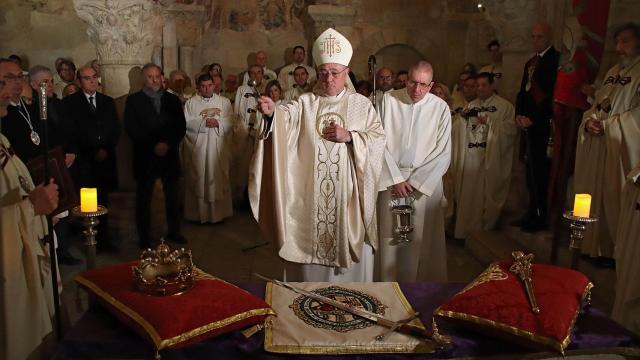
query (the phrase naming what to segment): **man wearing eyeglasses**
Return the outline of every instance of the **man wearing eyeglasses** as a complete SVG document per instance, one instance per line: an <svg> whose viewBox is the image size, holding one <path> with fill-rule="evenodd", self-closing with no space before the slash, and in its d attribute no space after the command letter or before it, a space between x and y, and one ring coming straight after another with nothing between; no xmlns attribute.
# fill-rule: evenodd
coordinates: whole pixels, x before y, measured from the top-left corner
<svg viewBox="0 0 640 360"><path fill-rule="evenodd" d="M421 60L410 69L406 88L387 92L383 97L380 110L380 114L387 138L385 160L380 177L378 207L380 230L380 240L379 249L376 255L376 281L399 281L410 282L430 280L445 281L447 276L443 205L446 201L443 195L442 177L448 169L451 156L451 115L447 103L438 97L429 93L433 83L433 69L430 63ZM409 236L410 242L404 246L393 245L394 227L394 217L390 210L392 202L411 202L414 209L412 216L414 229Z"/></svg>
<svg viewBox="0 0 640 360"><path fill-rule="evenodd" d="M44 217L58 207L58 187L54 182L44 185L35 186L25 165L16 154L8 139L0 133L0 188L1 208L0 217L0 267L2 271L0 286L0 301L3 305L0 320L0 359L20 359L33 358L43 339L52 331L53 303L49 256L46 245L42 241L47 232L47 219ZM8 75L17 75L20 71L17 65L9 71L4 65L11 60L0 59L0 117L5 121L10 100L17 86L5 80ZM15 80L17 84L21 85L21 81Z"/></svg>
<svg viewBox="0 0 640 360"><path fill-rule="evenodd" d="M76 185L80 187L97 188L98 202L103 206L108 206L108 194L117 189L116 147L121 130L113 98L97 91L99 86L98 74L92 66L84 66L77 70L77 77L80 83L81 90L64 98L63 102L66 115L76 127L78 148ZM111 241L108 232L108 215L101 219L99 227L97 250L102 251L118 251Z"/></svg>
<svg viewBox="0 0 640 360"><path fill-rule="evenodd" d="M259 109L263 115L258 132L262 140L258 142L250 176L250 196L253 212L266 236L273 239L279 250L279 256L285 260L285 279L291 281L365 282L373 280L373 252L377 245L376 205L378 175L382 166L385 136L378 116L369 99L345 87L352 50L350 43L343 35L333 29L328 29L317 38L313 48L313 57L316 62L321 94L306 93L293 103L276 107L272 100L264 96L259 99Z"/></svg>

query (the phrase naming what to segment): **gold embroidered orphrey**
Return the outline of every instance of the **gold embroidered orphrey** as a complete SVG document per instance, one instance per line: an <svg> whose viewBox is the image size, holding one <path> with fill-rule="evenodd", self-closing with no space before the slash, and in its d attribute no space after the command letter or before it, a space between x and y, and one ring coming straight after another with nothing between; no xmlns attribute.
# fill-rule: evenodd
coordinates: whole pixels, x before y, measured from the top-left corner
<svg viewBox="0 0 640 360"><path fill-rule="evenodd" d="M364 319L345 311L302 295L297 297L289 307L300 320L313 327L326 329L344 333L354 330L373 326L374 322ZM348 305L352 307L362 309L380 315L384 315L388 306L384 304L374 296L356 290L344 288L337 286L324 287L311 291L317 294L327 297Z"/></svg>
<svg viewBox="0 0 640 360"><path fill-rule="evenodd" d="M320 195L317 200L316 213L316 256L320 259L327 260L333 262L337 255L338 207L338 202L336 188L336 183L340 181L340 148L336 143L322 139L322 132L325 127L334 124L344 127L345 123L343 118L339 113L330 112L318 116L316 120L316 129L320 137L317 155L316 178L319 183Z"/></svg>

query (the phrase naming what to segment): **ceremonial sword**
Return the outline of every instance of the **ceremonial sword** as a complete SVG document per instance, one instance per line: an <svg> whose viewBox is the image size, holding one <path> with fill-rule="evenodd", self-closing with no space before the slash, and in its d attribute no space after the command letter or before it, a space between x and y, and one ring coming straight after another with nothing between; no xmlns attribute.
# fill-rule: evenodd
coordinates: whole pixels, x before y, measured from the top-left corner
<svg viewBox="0 0 640 360"><path fill-rule="evenodd" d="M442 345L447 342L447 338L431 331L409 324L407 320L393 321L375 313L366 310L353 307L322 295L301 289L283 281L269 278L257 273L254 273L255 276L265 281L270 282L294 292L318 301L370 321L391 330L415 337L421 340L425 340L434 341ZM383 334L375 338L382 340L386 334ZM411 320L416 317L412 317Z"/></svg>

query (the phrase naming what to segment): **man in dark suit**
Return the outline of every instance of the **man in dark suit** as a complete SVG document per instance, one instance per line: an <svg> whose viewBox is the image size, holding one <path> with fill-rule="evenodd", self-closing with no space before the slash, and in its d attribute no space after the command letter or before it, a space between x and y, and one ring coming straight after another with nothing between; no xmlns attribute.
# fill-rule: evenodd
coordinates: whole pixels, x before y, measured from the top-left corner
<svg viewBox="0 0 640 360"><path fill-rule="evenodd" d="M180 216L178 206L178 181L180 173L178 146L185 134L186 128L186 122L179 97L164 91L162 85L161 68L154 64L148 64L143 67L144 86L142 90L131 95L127 98L125 106L125 130L132 139L133 153L133 172L137 183L136 196L136 217L139 239L139 245L143 248L151 245L150 232L150 206L153 187L156 179L160 178L163 184L168 232L167 239L180 243L187 242L180 233Z"/></svg>
<svg viewBox="0 0 640 360"><path fill-rule="evenodd" d="M529 193L529 206L525 217L517 223L524 231L533 232L546 228L546 198L549 173L549 160L547 156L547 148L549 141L550 123L552 115L553 93L559 60L559 52L551 44L551 29L547 24L539 23L532 27L532 42L533 48L536 53L525 65L520 90L517 97L516 106L516 123L521 128L525 147L525 155L527 186Z"/></svg>
<svg viewBox="0 0 640 360"><path fill-rule="evenodd" d="M120 125L117 117L114 100L108 96L97 92L98 84L98 75L92 67L87 66L80 68L77 72L81 90L64 98L63 102L66 115L75 126L78 150L75 175L76 186L97 188L98 198L98 204L108 206L108 193L117 188L117 179L115 149L120 133ZM98 230L98 240L97 249L104 251L118 251L111 241L108 232L108 215L101 218Z"/></svg>

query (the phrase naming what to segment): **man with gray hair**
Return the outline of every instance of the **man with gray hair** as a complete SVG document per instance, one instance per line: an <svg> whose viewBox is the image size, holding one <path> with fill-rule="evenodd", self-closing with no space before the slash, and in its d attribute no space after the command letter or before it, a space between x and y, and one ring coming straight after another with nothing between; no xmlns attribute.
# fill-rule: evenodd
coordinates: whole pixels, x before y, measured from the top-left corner
<svg viewBox="0 0 640 360"><path fill-rule="evenodd" d="M178 204L178 181L181 169L178 148L185 134L186 124L180 99L162 88L162 71L159 66L149 63L142 68L144 83L143 89L128 96L126 100L124 119L125 130L132 140L133 154L133 171L136 182L136 219L139 239L138 244L142 249L152 245L150 217L150 208L155 181L161 179L165 200L165 209L168 228L167 239L179 243L186 243L186 239L180 234L180 218Z"/></svg>
<svg viewBox="0 0 640 360"><path fill-rule="evenodd" d="M443 207L444 202L442 177L448 169L451 157L451 115L447 103L429 92L433 84L433 69L430 63L421 60L410 69L406 88L385 92L379 110L387 139L384 163L380 177L378 207L380 242L375 264L377 281L397 281L410 282L431 280L446 281L447 273ZM409 236L410 242L405 246L397 246L394 237L394 215L390 212L393 203L413 205L414 211L412 215L414 230Z"/></svg>

